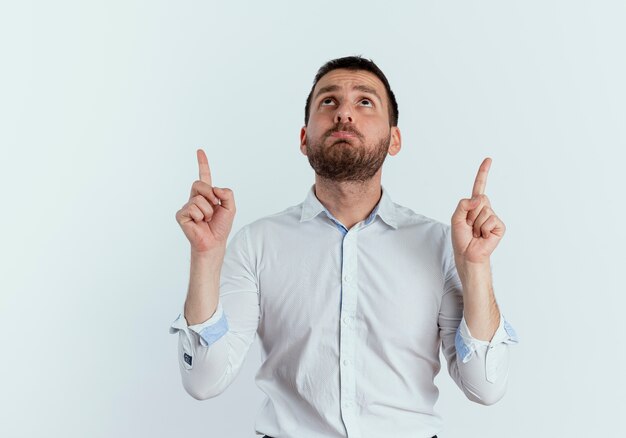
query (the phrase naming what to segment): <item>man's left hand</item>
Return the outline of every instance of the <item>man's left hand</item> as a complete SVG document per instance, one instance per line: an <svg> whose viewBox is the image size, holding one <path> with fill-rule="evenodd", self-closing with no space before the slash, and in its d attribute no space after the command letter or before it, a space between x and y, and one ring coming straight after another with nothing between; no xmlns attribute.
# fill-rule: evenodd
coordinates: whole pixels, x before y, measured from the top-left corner
<svg viewBox="0 0 626 438"><path fill-rule="evenodd" d="M488 197L484 194L488 173L492 159L485 158L478 171L473 187L471 199L461 199L451 219L452 242L456 261L457 269L467 264L478 265L482 264L489 265L490 256L505 233L505 226L492 209Z"/></svg>

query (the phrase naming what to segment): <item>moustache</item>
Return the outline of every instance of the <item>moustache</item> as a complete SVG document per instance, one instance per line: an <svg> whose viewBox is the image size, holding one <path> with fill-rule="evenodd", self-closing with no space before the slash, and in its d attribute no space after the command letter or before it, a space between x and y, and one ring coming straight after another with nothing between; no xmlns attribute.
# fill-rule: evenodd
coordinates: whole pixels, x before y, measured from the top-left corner
<svg viewBox="0 0 626 438"><path fill-rule="evenodd" d="M352 127L348 125L336 125L335 127L326 132L325 138L327 138L336 132L342 131L351 133L355 135L360 139L362 140L362 135L359 131Z"/></svg>

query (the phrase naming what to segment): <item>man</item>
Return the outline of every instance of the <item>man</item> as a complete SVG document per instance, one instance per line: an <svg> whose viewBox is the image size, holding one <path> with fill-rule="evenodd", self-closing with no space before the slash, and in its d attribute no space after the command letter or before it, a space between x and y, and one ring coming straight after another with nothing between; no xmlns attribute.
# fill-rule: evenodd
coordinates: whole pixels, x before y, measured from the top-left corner
<svg viewBox="0 0 626 438"><path fill-rule="evenodd" d="M197 400L218 396L233 381L257 332L261 342L263 361L255 380L267 397L256 423L256 432L274 438L372 437L419 438L431 437L442 429L442 420L433 408L439 392L432 381L440 369L439 350L441 344L450 375L470 400L487 405L498 401L505 393L509 358L508 344L518 342L512 327L505 322L496 303L491 281L490 256L505 232L505 226L495 214L484 191L491 159L485 159L479 169L470 199L461 199L448 226L394 203L381 183L382 165L387 154L396 155L402 146L396 99L383 72L371 61L356 56L331 60L319 69L305 107L305 124L300 133L300 148L315 171L315 181L303 203L245 225L226 246L236 209L232 190L213 187L207 159L202 149L197 152L201 178L193 183L189 201L175 215L191 245L191 267L189 288L182 315L172 324L171 333L179 332L179 360L184 388Z"/></svg>

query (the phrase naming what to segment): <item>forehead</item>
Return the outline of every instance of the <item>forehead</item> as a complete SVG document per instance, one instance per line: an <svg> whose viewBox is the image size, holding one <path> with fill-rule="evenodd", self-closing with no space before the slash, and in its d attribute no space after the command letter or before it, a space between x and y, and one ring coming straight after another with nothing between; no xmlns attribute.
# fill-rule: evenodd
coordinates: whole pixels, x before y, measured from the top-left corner
<svg viewBox="0 0 626 438"><path fill-rule="evenodd" d="M376 89L381 97L385 95L385 87L381 80L374 74L368 71L364 70L337 69L331 71L320 78L315 87L314 95L320 88L335 85L349 89L359 85L364 85Z"/></svg>

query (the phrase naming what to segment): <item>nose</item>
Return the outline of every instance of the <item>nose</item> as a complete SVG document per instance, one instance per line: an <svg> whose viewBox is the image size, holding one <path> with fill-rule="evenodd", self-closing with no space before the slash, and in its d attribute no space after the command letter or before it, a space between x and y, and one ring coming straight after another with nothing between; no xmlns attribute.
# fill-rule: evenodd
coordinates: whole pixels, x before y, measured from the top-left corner
<svg viewBox="0 0 626 438"><path fill-rule="evenodd" d="M336 124L341 123L353 123L353 118L351 109L348 104L344 103L338 107L335 114L334 121Z"/></svg>

